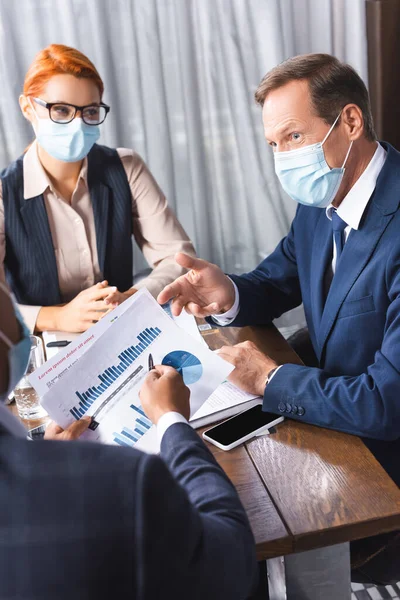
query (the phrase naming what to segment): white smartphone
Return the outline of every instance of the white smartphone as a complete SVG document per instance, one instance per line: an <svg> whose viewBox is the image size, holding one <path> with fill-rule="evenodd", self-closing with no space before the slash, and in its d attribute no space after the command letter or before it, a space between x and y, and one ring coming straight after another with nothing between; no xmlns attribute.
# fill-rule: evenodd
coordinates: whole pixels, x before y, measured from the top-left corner
<svg viewBox="0 0 400 600"><path fill-rule="evenodd" d="M221 449L225 451L232 449L241 444L249 440L264 430L266 430L283 421L284 417L271 413L262 411L262 404L258 404L219 424L203 432L203 438Z"/></svg>
<svg viewBox="0 0 400 600"><path fill-rule="evenodd" d="M38 440L43 438L44 436L47 425L47 423L31 429L27 431L27 438L30 440Z"/></svg>

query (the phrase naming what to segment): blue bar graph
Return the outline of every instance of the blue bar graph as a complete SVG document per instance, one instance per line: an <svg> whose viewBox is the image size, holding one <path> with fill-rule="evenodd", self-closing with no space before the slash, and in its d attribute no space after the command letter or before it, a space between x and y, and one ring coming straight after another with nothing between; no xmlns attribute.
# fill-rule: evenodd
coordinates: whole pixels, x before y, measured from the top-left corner
<svg viewBox="0 0 400 600"><path fill-rule="evenodd" d="M147 429L141 426L136 422L136 426L134 430L134 431L140 435L144 435L146 433Z"/></svg>
<svg viewBox="0 0 400 600"><path fill-rule="evenodd" d="M120 445L133 447L140 439L150 428L152 424L150 420L145 416L143 410L139 407L132 405L131 404L131 408L135 410L140 417L137 417L133 425L134 429L133 430L127 427L123 427L121 432L114 432L113 434L114 442Z"/></svg>
<svg viewBox="0 0 400 600"><path fill-rule="evenodd" d="M118 355L119 363L108 367L102 373L98 374L99 386L92 386L83 392L76 391L75 394L78 400L78 404L70 409L70 412L76 420L80 419L97 399L109 388L152 343L162 332L158 327L151 327L143 330L137 337L138 343L125 349ZM124 441L118 438L117 444ZM141 412L142 416L147 420L143 412ZM125 439L124 444L130 445ZM136 436L140 435L136 432Z"/></svg>
<svg viewBox="0 0 400 600"><path fill-rule="evenodd" d="M146 419L148 419L147 418L144 412L141 408L142 407L138 407L132 404L130 407L131 408L135 411L139 413L139 415L140 415Z"/></svg>
<svg viewBox="0 0 400 600"><path fill-rule="evenodd" d="M148 429L152 426L150 425L148 425L145 421L141 419L137 419L137 423L140 425L141 425L147 429ZM146 420L147 422L147 419Z"/></svg>
<svg viewBox="0 0 400 600"><path fill-rule="evenodd" d="M128 438L118 433L114 432L113 434L114 436L114 440L117 444L125 446L133 447L135 443L136 442L134 442Z"/></svg>

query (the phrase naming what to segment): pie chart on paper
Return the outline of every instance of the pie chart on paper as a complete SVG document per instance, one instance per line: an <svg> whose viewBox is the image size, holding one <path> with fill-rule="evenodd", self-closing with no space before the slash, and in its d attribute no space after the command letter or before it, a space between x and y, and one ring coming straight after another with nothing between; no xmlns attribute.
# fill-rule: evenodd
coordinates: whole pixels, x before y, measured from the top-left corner
<svg viewBox="0 0 400 600"><path fill-rule="evenodd" d="M177 350L169 353L163 358L162 363L164 365L174 367L181 375L186 385L194 384L201 378L203 371L202 363L200 361L196 356L186 351Z"/></svg>

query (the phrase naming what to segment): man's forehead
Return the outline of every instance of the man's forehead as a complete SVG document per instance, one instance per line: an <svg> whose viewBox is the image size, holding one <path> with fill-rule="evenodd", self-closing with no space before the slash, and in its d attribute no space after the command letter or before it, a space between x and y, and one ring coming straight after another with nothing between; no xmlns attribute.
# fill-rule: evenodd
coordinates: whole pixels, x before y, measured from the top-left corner
<svg viewBox="0 0 400 600"><path fill-rule="evenodd" d="M263 106L263 121L265 129L287 128L287 127L301 123L310 119L315 118L315 114L312 108L307 81L301 81L293 81L281 87L270 92L267 96Z"/></svg>

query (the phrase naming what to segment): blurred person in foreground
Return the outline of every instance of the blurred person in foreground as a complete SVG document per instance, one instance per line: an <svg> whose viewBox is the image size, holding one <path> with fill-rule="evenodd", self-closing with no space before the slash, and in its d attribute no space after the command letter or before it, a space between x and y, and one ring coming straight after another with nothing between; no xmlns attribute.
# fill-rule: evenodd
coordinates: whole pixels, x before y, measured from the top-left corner
<svg viewBox="0 0 400 600"><path fill-rule="evenodd" d="M53 423L47 427L45 440L32 442L26 439L26 430L2 403L25 371L30 349L29 332L21 320L16 318L7 287L0 283L0 532L2 541L0 556L0 598L23 598L27 600L58 600L111 598L124 597L138 600L179 599L243 600L250 595L256 577L255 544L246 516L235 490L202 441L188 423L190 393L179 374L170 367L158 366L148 374L141 390L142 406L156 427L161 443L161 457L145 454L134 449L109 446L80 441L64 443L80 436L87 428L91 419L77 421L64 431Z"/></svg>

